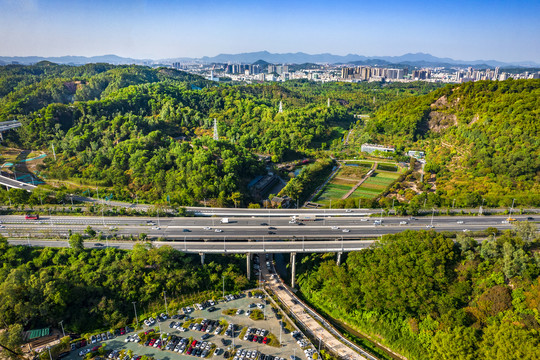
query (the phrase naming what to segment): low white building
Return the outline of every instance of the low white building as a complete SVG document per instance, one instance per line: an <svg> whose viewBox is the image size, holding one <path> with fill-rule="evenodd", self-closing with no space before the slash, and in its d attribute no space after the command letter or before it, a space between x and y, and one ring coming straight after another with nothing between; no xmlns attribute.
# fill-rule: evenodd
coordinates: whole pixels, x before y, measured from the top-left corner
<svg viewBox="0 0 540 360"><path fill-rule="evenodd" d="M362 144L361 149L362 152L372 153L376 151L383 152L395 152L395 148L392 146L385 146L376 144L372 144L364 143L366 144Z"/></svg>

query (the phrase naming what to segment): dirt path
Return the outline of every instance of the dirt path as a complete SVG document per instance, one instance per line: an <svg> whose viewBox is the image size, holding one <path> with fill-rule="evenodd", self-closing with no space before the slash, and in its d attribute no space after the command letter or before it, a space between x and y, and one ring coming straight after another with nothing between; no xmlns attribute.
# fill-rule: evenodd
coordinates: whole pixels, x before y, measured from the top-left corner
<svg viewBox="0 0 540 360"><path fill-rule="evenodd" d="M373 166L372 167L364 177L347 193L341 198L342 200L346 199L359 187L371 176L377 167L377 162L374 162Z"/></svg>

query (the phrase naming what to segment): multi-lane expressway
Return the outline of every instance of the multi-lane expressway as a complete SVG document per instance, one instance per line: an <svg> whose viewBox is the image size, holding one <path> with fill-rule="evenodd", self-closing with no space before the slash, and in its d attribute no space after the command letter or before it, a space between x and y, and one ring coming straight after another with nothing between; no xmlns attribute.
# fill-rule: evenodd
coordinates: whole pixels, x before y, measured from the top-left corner
<svg viewBox="0 0 540 360"><path fill-rule="evenodd" d="M296 241L268 240L244 241L207 241L198 240L194 241L177 241L173 242L163 241L152 242L155 247L170 246L178 250L189 253L219 253L223 254L244 253L289 253L340 252L359 251L368 248L375 240L342 240L334 241L320 240L306 241L298 240ZM29 239L12 239L8 242L13 245L28 245L40 247L68 247L68 241L64 240L39 240L27 238ZM110 247L127 250L132 249L136 242L128 241L114 241L86 241L84 244L86 248L91 248Z"/></svg>
<svg viewBox="0 0 540 360"><path fill-rule="evenodd" d="M270 216L234 217L228 219L229 223L222 224L219 217L152 218L146 217L80 217L42 216L40 220L25 220L23 216L0 216L1 225L0 233L10 238L31 237L67 237L68 232L83 232L89 226L105 235L138 236L143 233L151 238L181 241L200 240L218 240L222 241L247 240L279 240L283 239L314 240L358 239L375 238L385 234L396 233L406 230L425 230L431 228L436 231L473 231L484 230L490 227L501 230L510 229L513 225L504 222L507 216L449 216L413 218L403 217L369 217L356 214L356 216L318 216L315 221L306 221L299 223L290 223L291 218L287 216L276 217ZM532 220L527 216L512 216L518 220ZM383 220L381 225L376 225L376 220Z"/></svg>

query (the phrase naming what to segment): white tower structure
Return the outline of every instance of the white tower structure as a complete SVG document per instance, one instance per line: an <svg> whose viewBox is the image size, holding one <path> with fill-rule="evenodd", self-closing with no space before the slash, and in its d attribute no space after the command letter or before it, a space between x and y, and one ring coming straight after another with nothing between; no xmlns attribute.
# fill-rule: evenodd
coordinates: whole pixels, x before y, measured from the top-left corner
<svg viewBox="0 0 540 360"><path fill-rule="evenodd" d="M330 98L328 98L327 102L327 106L329 109L330 105Z"/></svg>
<svg viewBox="0 0 540 360"><path fill-rule="evenodd" d="M280 101L279 106L279 113L282 113L283 111L282 105L282 101Z"/></svg>
<svg viewBox="0 0 540 360"><path fill-rule="evenodd" d="M217 141L219 140L219 136L218 132L217 121L215 117L214 120L214 130L213 139Z"/></svg>

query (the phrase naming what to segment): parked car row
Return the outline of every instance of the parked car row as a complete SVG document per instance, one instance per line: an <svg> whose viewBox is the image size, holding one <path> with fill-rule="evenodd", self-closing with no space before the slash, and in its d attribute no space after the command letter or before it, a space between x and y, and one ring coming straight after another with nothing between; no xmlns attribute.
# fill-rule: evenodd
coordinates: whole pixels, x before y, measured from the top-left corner
<svg viewBox="0 0 540 360"><path fill-rule="evenodd" d="M141 341L141 340L137 334L132 334L134 335L128 335L124 341L125 342L137 342L137 343Z"/></svg>
<svg viewBox="0 0 540 360"><path fill-rule="evenodd" d="M248 341L256 342L260 343L267 344L269 343L269 339L265 336L268 334L268 331L264 329L250 328L248 328L245 335L244 336L243 340Z"/></svg>
<svg viewBox="0 0 540 360"><path fill-rule="evenodd" d="M194 303L194 307L198 310L203 310L212 306L216 305L216 303L215 301L210 299L200 304L199 303L195 304Z"/></svg>
<svg viewBox="0 0 540 360"><path fill-rule="evenodd" d="M169 324L169 328L174 329L176 329L183 332L188 331L188 329L182 326L182 323L180 321L176 322L175 323L174 321Z"/></svg>
<svg viewBox="0 0 540 360"><path fill-rule="evenodd" d="M291 333L291 334L295 340L296 340L298 345L303 348L310 345L310 344L304 337L302 333L298 331L295 331Z"/></svg>
<svg viewBox="0 0 540 360"><path fill-rule="evenodd" d="M153 326L156 322L156 320L152 317L149 318L144 320L144 324L147 326Z"/></svg>
<svg viewBox="0 0 540 360"><path fill-rule="evenodd" d="M225 299L227 302L235 300L240 298L240 296L236 294L227 294L229 295L225 295Z"/></svg>
<svg viewBox="0 0 540 360"><path fill-rule="evenodd" d="M114 338L114 336L112 332L107 332L109 333L105 333L94 335L92 335L90 339L90 343L94 344L94 343L107 340Z"/></svg>
<svg viewBox="0 0 540 360"><path fill-rule="evenodd" d="M192 323L189 325L189 329L192 330L204 332L209 333L213 331L217 327L219 327L219 321L215 320L202 319L201 323Z"/></svg>
<svg viewBox="0 0 540 360"><path fill-rule="evenodd" d="M310 348L310 349L303 350L306 356L307 360L313 360L313 356L316 352L317 353L315 349ZM317 357L318 358L320 358L319 354Z"/></svg>
<svg viewBox="0 0 540 360"><path fill-rule="evenodd" d="M250 350L252 351L245 349L239 349L237 352L235 357L233 358L236 359L255 359L258 357L259 353L257 350Z"/></svg>

